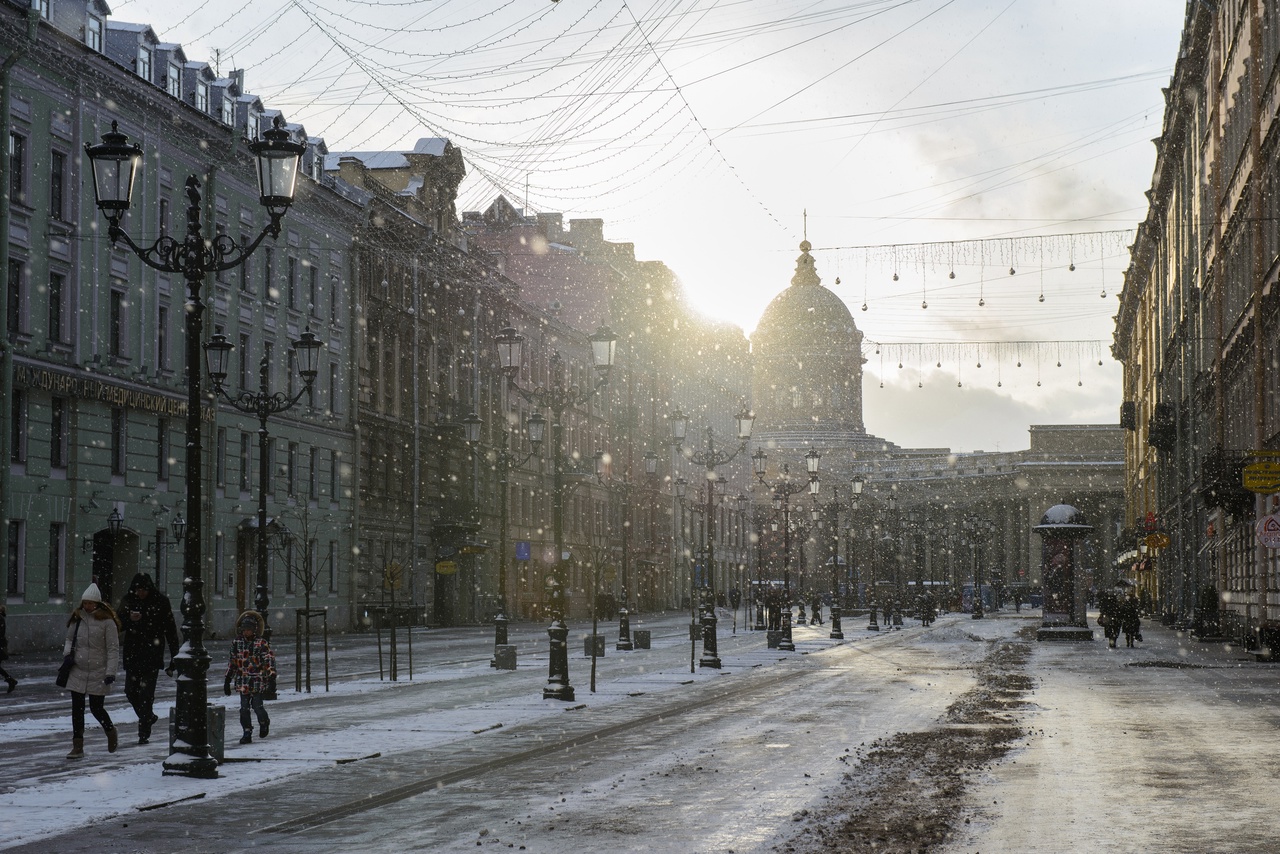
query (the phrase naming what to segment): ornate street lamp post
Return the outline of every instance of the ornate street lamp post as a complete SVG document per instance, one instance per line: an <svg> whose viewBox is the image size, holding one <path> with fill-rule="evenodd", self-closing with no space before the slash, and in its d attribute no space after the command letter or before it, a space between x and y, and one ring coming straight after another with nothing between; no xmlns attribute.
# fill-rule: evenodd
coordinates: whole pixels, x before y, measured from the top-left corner
<svg viewBox="0 0 1280 854"><path fill-rule="evenodd" d="M859 499L865 483L861 476L855 476L850 485L850 500L843 504L838 501L838 489L833 488L831 501L825 507L830 527L831 545L830 565L831 569L831 594L832 598L830 639L843 639L841 619L842 615L839 576L839 543L840 537L839 514L841 510L856 512L859 506ZM815 513L817 505L815 496ZM816 514L814 520L818 521Z"/></svg>
<svg viewBox="0 0 1280 854"><path fill-rule="evenodd" d="M536 407L551 411L553 487L553 534L555 553L548 605L550 613L548 681L543 690L543 698L571 701L576 697L569 678L567 645L568 629L565 622L564 589L566 583L563 526L563 509L565 494L563 450L564 416L566 410L583 405L595 396L607 382L616 352L616 335L603 326L590 336L593 362L599 378L588 390L565 384L563 363L558 352L552 354L549 373L551 385L530 390L522 388L515 382L522 365L524 337L512 327L503 328L495 339L501 368L510 388ZM530 424L530 440L534 442L533 428Z"/></svg>
<svg viewBox="0 0 1280 854"><path fill-rule="evenodd" d="M784 462L781 479L771 482L766 480L767 464L767 453L761 448L752 456L754 473L760 483L772 492L772 507L782 513L782 526L784 541L782 621L782 634L778 648L785 651L794 651L791 620L790 570L791 562L791 542L790 497L805 491L816 500L820 490L820 482L818 477L820 453L812 447L805 456L808 481L793 481L789 474L789 467Z"/></svg>
<svg viewBox="0 0 1280 854"><path fill-rule="evenodd" d="M714 511L715 485L718 479L716 468L728 464L745 449L750 439L755 415L744 406L735 418L739 446L729 454L716 448L713 429L709 424L705 429L706 440L704 450L684 450L688 419L678 408L670 417L672 445L692 463L705 466L706 494L706 515L704 527L705 544L704 548L707 584L702 591L702 613L701 617L703 653L698 665L702 667L721 668L721 662L718 653L716 633L714 563Z"/></svg>
<svg viewBox="0 0 1280 854"><path fill-rule="evenodd" d="M618 495L623 506L621 576L621 602L618 611L619 622L618 637L615 648L620 651L631 651L633 647L629 618L629 550L632 506L631 502L632 488L636 485L627 474L616 478L611 476L611 457L601 450L595 455L597 480L609 490L611 496ZM651 484L656 474L658 459L656 453L649 451L644 456L646 485Z"/></svg>
<svg viewBox="0 0 1280 854"><path fill-rule="evenodd" d="M142 149L118 131L116 122L99 144L85 146L92 167L96 204L109 221L108 236L113 245L121 241L146 265L161 272L182 274L189 298L185 309L187 402L185 464L187 537L184 543L184 591L181 605L183 645L173 664L178 669L174 751L164 763L164 773L210 779L217 776L217 761L209 755L207 720L207 672L211 659L204 645L204 615L206 610L202 576L201 389L200 352L204 303L200 294L209 274L241 266L267 236L278 238L283 218L293 201L298 162L305 146L292 142L278 115L273 128L248 147L257 159L260 199L270 218L260 234L246 246L240 246L226 234L205 238L198 179L190 175L185 184L188 201L186 234L181 240L165 235L147 248L136 244L119 224L129 208Z"/></svg>
<svg viewBox="0 0 1280 854"><path fill-rule="evenodd" d="M229 356L234 347L223 334L214 335L204 347L208 371L215 390L237 411L256 416L259 422L259 471L256 550L257 572L254 605L264 624L264 636L269 639L271 634L268 610L270 602L270 587L268 575L267 494L271 475L269 461L270 436L267 426L269 416L290 410L313 385L318 371L318 355L324 344L312 332L306 331L292 345L303 384L295 394L269 391L270 368L266 355L259 362L259 388L257 392L244 391L234 396L227 392L224 385L228 372Z"/></svg>

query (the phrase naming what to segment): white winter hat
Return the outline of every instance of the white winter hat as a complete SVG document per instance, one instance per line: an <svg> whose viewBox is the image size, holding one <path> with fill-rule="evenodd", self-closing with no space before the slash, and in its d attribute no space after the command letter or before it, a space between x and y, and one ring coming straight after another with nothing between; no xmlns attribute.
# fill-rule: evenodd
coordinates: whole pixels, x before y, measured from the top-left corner
<svg viewBox="0 0 1280 854"><path fill-rule="evenodd" d="M85 601L95 602L101 604L103 601L100 591L96 583L90 583L80 598L82 602Z"/></svg>

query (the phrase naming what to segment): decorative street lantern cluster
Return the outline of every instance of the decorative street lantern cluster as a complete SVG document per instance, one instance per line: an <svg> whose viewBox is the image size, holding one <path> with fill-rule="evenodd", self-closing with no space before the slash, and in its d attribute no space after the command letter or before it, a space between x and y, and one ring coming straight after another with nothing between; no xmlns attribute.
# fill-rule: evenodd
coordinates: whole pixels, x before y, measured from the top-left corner
<svg viewBox="0 0 1280 854"><path fill-rule="evenodd" d="M583 405L595 396L606 383L615 358L617 337L607 327L601 326L589 338L598 379L592 387L585 389L565 384L563 362L558 351L552 354L549 373L551 385L528 390L519 386L515 380L522 368L524 337L513 327L504 327L495 338L501 369L511 388L538 409L547 409L552 413L553 517L553 534L555 553L553 575L547 587L551 624L548 629L550 651L547 684L543 690L543 698L571 701L576 697L569 678L567 645L568 629L565 622L564 589L566 581L563 530L563 509L566 487L563 454L563 417L566 410ZM540 445L545 422L539 414L536 419L531 415L526 424L531 442Z"/></svg>
<svg viewBox="0 0 1280 854"><path fill-rule="evenodd" d="M705 444L702 450L685 449L688 421L687 416L678 408L670 417L671 440L674 448L691 462L705 467L706 497L703 556L706 582L701 591L701 618L703 654L699 662L700 667L721 668L716 633L714 562L714 510L715 486L718 480L716 468L730 463L745 449L751 437L755 416L745 405L735 417L738 447L729 453L716 448L713 428L709 424L705 429Z"/></svg>
<svg viewBox="0 0 1280 854"><path fill-rule="evenodd" d="M282 220L293 201L298 164L305 147L292 141L278 114L271 129L247 146L257 159L260 201L270 218L259 235L244 247L223 233L207 239L201 213L200 181L194 176L187 177L185 188L188 201L185 235L180 239L165 235L148 247L139 246L119 225L129 209L138 167L144 155L140 146L129 143L115 121L100 143L85 146L91 164L97 207L109 219L108 237L113 245L121 241L146 265L161 272L181 274L187 286L188 301L185 312L187 401L185 470L187 535L184 547L184 591L181 605L183 644L173 663L178 670L174 750L163 765L164 773L202 778L216 778L218 762L209 753L207 719L207 673L211 659L204 645L204 616L206 607L203 595L201 511L202 493L201 381L200 360L204 305L201 292L209 274L241 266L268 235L278 239Z"/></svg>
<svg viewBox="0 0 1280 854"><path fill-rule="evenodd" d="M793 480L789 473L789 466L784 463L782 469L782 477L774 481L766 480L768 454L761 448L752 456L754 472L759 483L771 491L773 509L781 514L784 543L782 625L778 648L787 651L794 651L795 647L792 635L790 578L791 558L791 512L790 497L806 491L815 501L820 491L819 470L820 453L812 447L805 456L808 481ZM801 604L801 616L803 619L803 604Z"/></svg>

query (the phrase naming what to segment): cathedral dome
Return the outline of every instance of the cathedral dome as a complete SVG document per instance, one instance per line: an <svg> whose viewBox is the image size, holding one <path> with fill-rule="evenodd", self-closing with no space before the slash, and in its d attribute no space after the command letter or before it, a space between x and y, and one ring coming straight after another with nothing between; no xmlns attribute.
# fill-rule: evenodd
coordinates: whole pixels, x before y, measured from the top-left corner
<svg viewBox="0 0 1280 854"><path fill-rule="evenodd" d="M820 283L811 254L809 241L800 244L802 254L797 261L797 267L790 286L781 292L764 311L752 336L753 349L790 351L833 348L842 349L860 338L851 313L839 297Z"/></svg>

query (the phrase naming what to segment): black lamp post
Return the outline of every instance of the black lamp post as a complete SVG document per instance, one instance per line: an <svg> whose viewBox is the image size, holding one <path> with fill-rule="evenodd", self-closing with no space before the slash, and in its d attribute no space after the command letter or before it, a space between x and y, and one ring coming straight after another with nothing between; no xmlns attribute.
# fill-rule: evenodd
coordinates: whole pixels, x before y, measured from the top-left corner
<svg viewBox="0 0 1280 854"><path fill-rule="evenodd" d="M303 384L295 394L269 391L270 366L265 354L259 362L259 387L257 392L245 391L233 396L225 388L230 353L234 348L224 335L214 335L204 347L208 371L216 393L220 395L237 411L256 416L259 422L259 471L257 519L255 608L263 620L265 638L270 639L272 632L269 621L270 587L268 575L267 495L270 478L269 454L270 436L267 425L269 417L290 410L313 385L318 371L318 355L324 344L312 333L306 330L292 345Z"/></svg>
<svg viewBox="0 0 1280 854"><path fill-rule="evenodd" d="M830 526L831 548L830 564L831 568L831 594L832 598L830 639L843 639L841 620L842 615L839 579L839 545L840 535L839 516L841 509L853 512L858 510L860 496L865 483L861 476L855 476L850 485L850 500L843 504L839 502L838 489L833 488L831 501L826 504L826 512ZM814 522L819 521L815 515ZM815 510L817 505L815 496Z"/></svg>
<svg viewBox="0 0 1280 854"><path fill-rule="evenodd" d="M805 491L816 500L821 485L818 477L820 455L817 450L811 448L805 456L808 481L793 481L789 474L789 466L784 463L782 469L782 477L772 483L766 479L768 454L761 448L752 456L754 473L760 484L771 490L773 509L782 513L782 527L784 539L782 622L782 634L778 648L785 651L794 651L791 620L790 574L791 551L790 546L791 529L790 510L790 497Z"/></svg>
<svg viewBox="0 0 1280 854"><path fill-rule="evenodd" d="M765 517L764 511L758 509L755 513L755 523L757 576L756 587L753 596L755 607L755 621L754 630L763 632L766 628L765 621L765 598L763 574L763 528Z"/></svg>
<svg viewBox="0 0 1280 854"><path fill-rule="evenodd" d="M185 186L188 200L186 234L181 240L165 235L147 248L136 244L119 224L129 209L136 171L144 151L119 131L116 122L98 145L85 145L92 168L97 206L109 221L108 236L113 245L121 241L148 266L162 272L182 274L189 294L185 312L187 401L185 466L187 536L184 549L183 646L174 662L178 671L174 751L164 763L164 773L201 778L217 777L217 760L209 755L207 720L207 672L211 659L204 645L204 601L202 572L201 393L200 351L204 304L201 291L209 274L241 266L267 236L278 238L283 218L293 201L298 162L305 148L291 140L279 115L270 129L248 147L257 159L260 199L270 218L259 235L248 245L242 247L225 234L206 239L201 214L200 180L190 175Z"/></svg>
<svg viewBox="0 0 1280 854"><path fill-rule="evenodd" d="M576 697L569 678L567 641L568 633L564 612L565 560L563 530L563 508L565 493L563 462L563 417L566 410L582 405L594 397L607 382L616 351L616 335L603 326L590 336L593 362L599 378L591 388L583 389L565 384L564 367L558 352L552 354L550 368L551 385L530 390L521 388L515 381L523 363L523 338L513 326L502 329L496 339L501 369L511 388L536 407L548 409L552 413L553 517L553 534L555 554L548 606L550 612L548 681L543 690L543 698L571 701ZM536 430L531 416L528 424L530 441L540 443L545 422L539 415Z"/></svg>
<svg viewBox="0 0 1280 854"><path fill-rule="evenodd" d="M502 445L484 453L484 458L498 474L500 493L498 576L498 610L494 617L495 647L508 644L508 619L505 613L507 601L507 546L509 473L521 466L538 453L543 437L544 419L535 411L525 422L532 448L530 453L522 456L512 453L510 449L510 433L504 429L502 435ZM481 448L480 442L483 423L479 415L473 411L462 420L466 441L474 453ZM489 663L494 667L498 666L496 657Z"/></svg>
<svg viewBox="0 0 1280 854"><path fill-rule="evenodd" d="M618 477L612 477L612 459L607 453L600 451L595 455L596 475L597 481L606 486L611 496L619 497L623 510L621 525L622 531L621 582L621 601L618 610L619 623L618 636L615 648L620 651L631 651L634 647L630 628L628 602L629 598L629 553L632 507L631 500L634 483L628 474ZM646 484L652 483L652 478L656 476L658 457L650 450L644 457Z"/></svg>
<svg viewBox="0 0 1280 854"><path fill-rule="evenodd" d="M687 427L687 418L678 408L670 417L672 445L692 463L705 466L706 500L704 533L705 541L704 549L707 583L702 592L702 613L701 617L703 653L698 666L716 668L721 668L716 635L714 549L714 511L715 485L718 479L716 468L732 461L745 449L750 439L755 416L744 406L735 417L738 447L730 453L716 448L713 429L709 424L705 429L705 446L701 451L684 449Z"/></svg>

